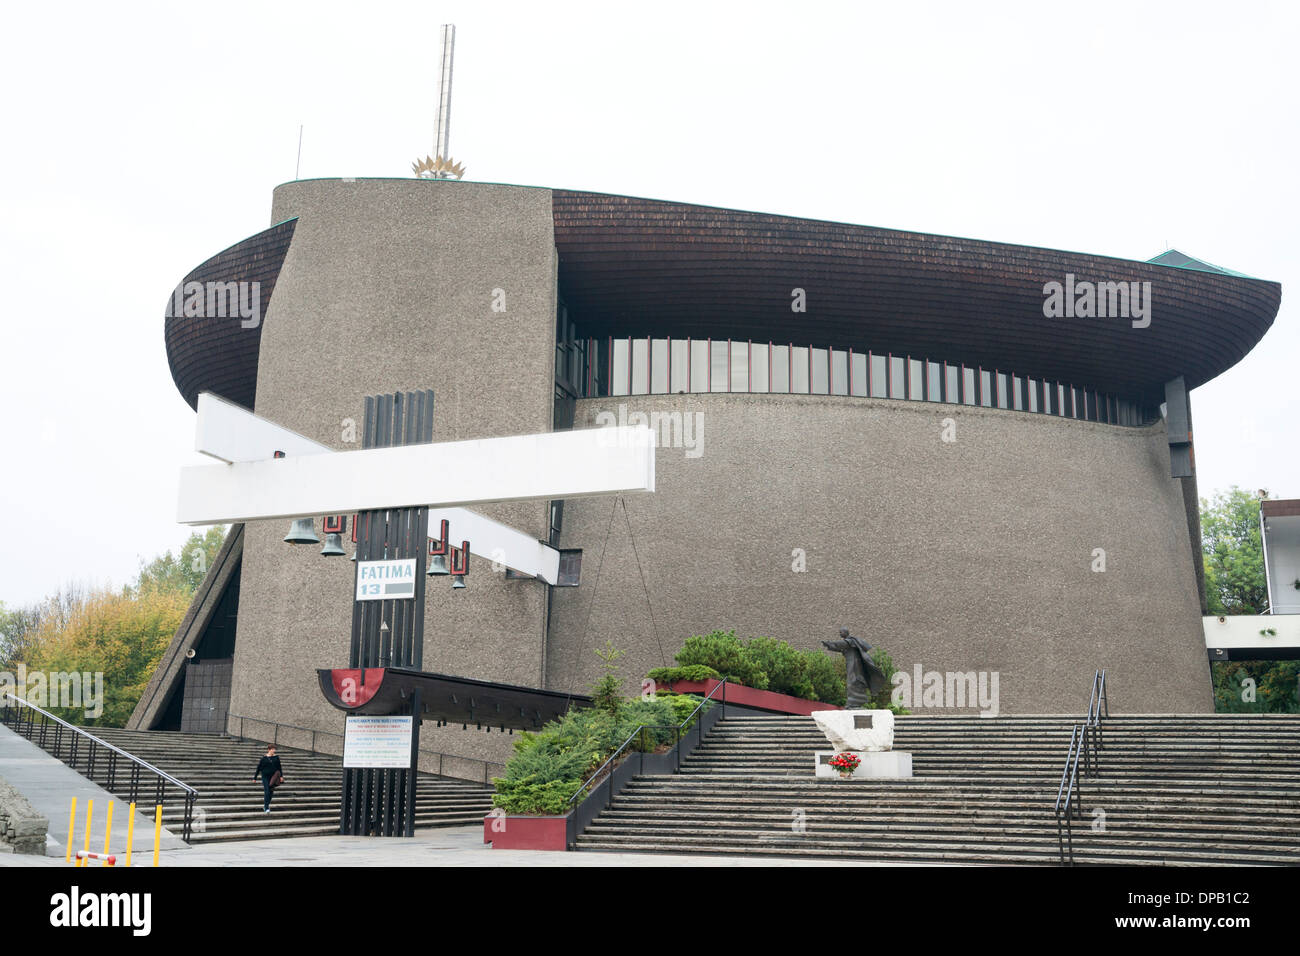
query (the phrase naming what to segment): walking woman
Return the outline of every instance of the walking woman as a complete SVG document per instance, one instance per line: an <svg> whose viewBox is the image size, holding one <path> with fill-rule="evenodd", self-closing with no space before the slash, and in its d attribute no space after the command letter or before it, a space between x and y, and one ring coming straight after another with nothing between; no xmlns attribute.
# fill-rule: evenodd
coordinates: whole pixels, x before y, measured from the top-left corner
<svg viewBox="0 0 1300 956"><path fill-rule="evenodd" d="M261 775L264 792L264 813L269 813L273 789L281 784L284 780L281 764L274 745L268 745L266 755L261 758L254 775L254 779Z"/></svg>

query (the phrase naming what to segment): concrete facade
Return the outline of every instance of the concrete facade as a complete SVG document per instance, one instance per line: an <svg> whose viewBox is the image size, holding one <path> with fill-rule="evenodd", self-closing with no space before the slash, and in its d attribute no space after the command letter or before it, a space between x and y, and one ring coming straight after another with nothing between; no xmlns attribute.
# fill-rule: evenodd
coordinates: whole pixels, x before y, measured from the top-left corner
<svg viewBox="0 0 1300 956"><path fill-rule="evenodd" d="M547 686L580 690L600 675L593 649L608 638L627 650L626 671L635 676L668 663L685 637L718 629L776 637L802 648L817 648L843 625L872 644L883 646L902 670L998 672L1001 713L1083 712L1094 668L1107 667L1112 709L1128 713L1211 712L1212 699L1200 625L1198 592L1180 482L1170 478L1164 425L1128 428L985 408L830 396L693 394L589 399L578 402L578 425L595 426L600 411L701 414L704 441L698 458L677 447L657 450L656 494L624 500L610 525L611 501L589 499L566 504L563 544L584 547L583 587L554 591ZM1095 549L1105 550L1105 571L1093 571ZM806 554L806 572L793 571L797 548ZM956 441L943 441L946 418Z"/></svg>
<svg viewBox="0 0 1300 956"><path fill-rule="evenodd" d="M425 670L583 694L602 672L593 650L608 640L629 653L623 662L629 693L648 669L670 663L685 637L722 628L815 649L842 626L888 651L902 670L997 674L999 713L1080 713L1094 668L1108 668L1112 711L1128 713L1210 712L1212 700L1200 620L1193 483L1171 479L1164 424L1136 428L991 408L830 395L697 393L578 399L574 427L597 427L602 411L701 415L702 445L658 449L654 495L567 501L559 546L584 550L581 587L549 589L537 581L509 581L476 558L466 591L430 586L425 618ZM364 395L433 388L435 442L551 430L559 266L551 190L485 184L400 180L290 182L275 190L271 222L296 222L261 328L255 412L336 449L360 448ZM347 660L354 565L282 543L287 522L250 522L244 529L239 619L230 693L230 731L256 735L259 720L338 733L343 718L318 691L315 669L343 666ZM478 779L510 754L509 736L425 725L420 743L443 762L423 768ZM545 503L481 508L488 515L545 541L550 527ZM282 744L308 744L282 728Z"/></svg>
<svg viewBox="0 0 1300 956"><path fill-rule="evenodd" d="M360 447L364 396L413 388L435 389L434 439L444 441L548 431L551 427L557 268L548 191L473 184L364 180L294 182L275 190L272 221L298 220L261 335L256 412L320 442L342 449ZM254 522L246 527L240 613L231 702L231 714L335 731L342 730L342 715L325 702L316 683L316 669L347 664L354 565L345 559L324 560L315 548L284 545L284 522ZM427 670L533 686L544 678L546 586L536 581L507 581L478 562L471 570L472 589L453 593L448 584L430 587L426 603L424 664ZM496 761L509 755L508 738L425 727L421 747ZM544 539L549 527L545 503L521 503L481 509L482 513ZM347 443L349 419L355 426L355 443ZM506 312L492 311L503 295Z"/></svg>

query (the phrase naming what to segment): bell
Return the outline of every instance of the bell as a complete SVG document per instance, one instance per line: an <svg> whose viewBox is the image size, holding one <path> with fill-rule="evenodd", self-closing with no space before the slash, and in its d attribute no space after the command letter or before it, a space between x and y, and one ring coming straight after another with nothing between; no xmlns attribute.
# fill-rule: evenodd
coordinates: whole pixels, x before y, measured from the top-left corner
<svg viewBox="0 0 1300 956"><path fill-rule="evenodd" d="M439 554L431 557L429 563L427 574L429 576L446 576L449 572L446 561L445 555Z"/></svg>
<svg viewBox="0 0 1300 956"><path fill-rule="evenodd" d="M342 545L341 535L338 533L329 533L326 538L326 542L320 553L324 556L338 556L346 553Z"/></svg>
<svg viewBox="0 0 1300 956"><path fill-rule="evenodd" d="M321 542L314 530L314 518L301 518L294 520L289 533L283 540L288 543L295 544L316 544Z"/></svg>
<svg viewBox="0 0 1300 956"><path fill-rule="evenodd" d="M453 579L452 589L464 589L466 586L463 575L455 575Z"/></svg>

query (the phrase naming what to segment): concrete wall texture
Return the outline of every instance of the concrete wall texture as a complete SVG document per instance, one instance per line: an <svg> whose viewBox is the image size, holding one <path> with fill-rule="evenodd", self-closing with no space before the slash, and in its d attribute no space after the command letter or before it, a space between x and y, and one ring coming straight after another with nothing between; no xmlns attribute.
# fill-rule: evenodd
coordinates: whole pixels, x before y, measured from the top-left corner
<svg viewBox="0 0 1300 956"><path fill-rule="evenodd" d="M1107 667L1112 709L1128 713L1209 712L1212 704L1192 555L1180 484L1170 477L1164 427L1126 428L993 409L833 396L700 394L582 400L575 420L592 427L600 411L699 414L704 442L695 449L659 448L655 494L629 497L613 513L609 500L591 499L566 503L564 545L584 547L583 585L553 593L548 683L554 689L583 688L600 674L592 649L608 638L629 651L625 670L635 676L668 662L685 637L718 629L779 638L807 649L835 636L840 625L889 652L902 670L998 672L1002 713L1083 712L1094 668ZM1093 571L1094 549L1105 550L1105 571ZM806 553L806 571L794 572L795 548ZM948 418L956 441L942 440Z"/></svg>
<svg viewBox="0 0 1300 956"><path fill-rule="evenodd" d="M272 221L297 217L298 224L264 323L258 370L257 413L337 449L360 448L364 395L426 387L435 389L435 442L547 431L552 422L556 265L549 191L433 181L294 181L275 190ZM284 545L284 522L253 522L247 526L231 713L338 732L342 716L325 702L316 683L316 668L346 666L354 567L347 559L323 559L316 548ZM429 588L426 603L424 666L428 670L534 686L544 675L546 585L532 581L506 581L478 562L471 570L472 588L453 594L449 584ZM509 754L508 738L426 727L422 732L422 747L499 760ZM545 539L549 525L545 503L519 503L480 509L487 515ZM506 312L492 311L495 289L504 291ZM356 422L356 444L343 441L347 419Z"/></svg>
<svg viewBox="0 0 1300 956"><path fill-rule="evenodd" d="M552 590L536 581L508 581L477 559L465 591L431 586L425 615L426 670L583 693L601 672L593 650L608 638L628 652L624 670L631 691L648 668L669 663L685 637L723 627L814 648L842 625L891 653L901 669L998 672L1000 713L1082 713L1094 667L1108 668L1113 712L1209 712L1212 702L1182 487L1169 476L1164 427L1128 428L983 408L831 396L694 394L578 401L576 427L594 427L601 410L699 413L704 429L701 453L666 446L658 451L655 494L567 501L561 545L585 550L581 587ZM435 389L435 441L548 431L552 420L557 266L549 190L480 184L389 180L291 182L276 189L271 221L299 220L261 333L256 412L335 448L359 448L364 395L426 387ZM231 713L338 732L343 722L316 687L315 669L346 664L354 565L283 544L284 521L247 525ZM509 737L425 726L424 748L499 762L509 754ZM484 507L483 512L545 540L548 522L544 503ZM806 553L806 571L792 571L795 548ZM493 312L494 289L505 293L506 312ZM1094 549L1105 549L1105 571L1094 571ZM356 422L356 445L344 441L348 419ZM943 441L944 419L952 419L956 441Z"/></svg>

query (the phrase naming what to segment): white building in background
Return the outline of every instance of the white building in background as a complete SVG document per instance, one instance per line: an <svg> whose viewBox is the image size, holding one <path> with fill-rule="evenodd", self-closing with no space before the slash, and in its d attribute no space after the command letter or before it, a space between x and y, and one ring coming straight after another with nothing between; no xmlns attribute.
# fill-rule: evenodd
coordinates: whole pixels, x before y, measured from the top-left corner
<svg viewBox="0 0 1300 956"><path fill-rule="evenodd" d="M1261 526L1270 615L1300 614L1300 499L1266 500L1261 502Z"/></svg>
<svg viewBox="0 0 1300 956"><path fill-rule="evenodd" d="M1300 658L1300 499L1262 500L1260 513L1262 541L1270 613L1259 615L1208 616L1203 619L1207 652L1210 661L1251 660L1291 660Z"/></svg>

